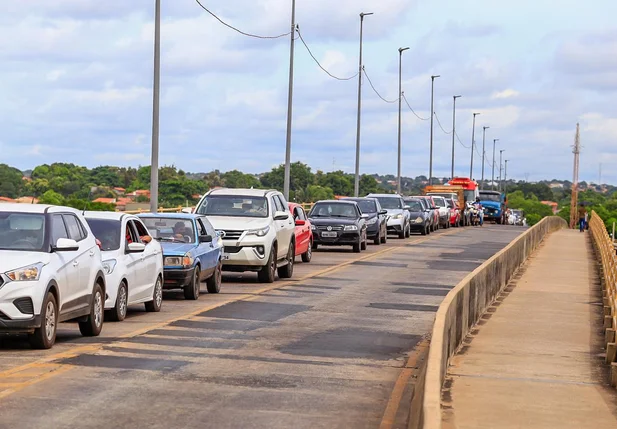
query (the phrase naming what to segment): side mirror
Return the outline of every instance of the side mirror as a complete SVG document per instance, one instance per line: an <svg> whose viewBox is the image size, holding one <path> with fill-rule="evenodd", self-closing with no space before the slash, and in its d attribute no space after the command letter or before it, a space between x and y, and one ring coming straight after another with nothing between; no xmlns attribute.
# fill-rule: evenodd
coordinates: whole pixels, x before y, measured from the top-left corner
<svg viewBox="0 0 617 429"><path fill-rule="evenodd" d="M299 219L295 221L295 225L298 226L302 226L306 225L306 221L304 220Z"/></svg>
<svg viewBox="0 0 617 429"><path fill-rule="evenodd" d="M182 208L181 212L187 214L192 214L193 212L193 208L189 207L187 208Z"/></svg>
<svg viewBox="0 0 617 429"><path fill-rule="evenodd" d="M366 219L370 216L366 213L362 213L364 214L361 214L361 218L364 219Z"/></svg>
<svg viewBox="0 0 617 429"><path fill-rule="evenodd" d="M142 243L129 243L126 250L126 253L140 253L145 251L146 247L146 245Z"/></svg>
<svg viewBox="0 0 617 429"><path fill-rule="evenodd" d="M274 215L274 220L279 220L277 221L283 220L287 220L289 217L289 213L281 211L277 211Z"/></svg>
<svg viewBox="0 0 617 429"><path fill-rule="evenodd" d="M59 240L58 238L56 245L52 247L52 250L56 252L75 251L79 250L79 246L77 242L74 240L66 238L60 238Z"/></svg>
<svg viewBox="0 0 617 429"><path fill-rule="evenodd" d="M210 243L213 241L213 237L210 235L203 235L199 236L199 242L202 243Z"/></svg>
<svg viewBox="0 0 617 429"><path fill-rule="evenodd" d="M388 211L387 213L387 210L383 209L379 211L379 214L382 215L387 215Z"/></svg>

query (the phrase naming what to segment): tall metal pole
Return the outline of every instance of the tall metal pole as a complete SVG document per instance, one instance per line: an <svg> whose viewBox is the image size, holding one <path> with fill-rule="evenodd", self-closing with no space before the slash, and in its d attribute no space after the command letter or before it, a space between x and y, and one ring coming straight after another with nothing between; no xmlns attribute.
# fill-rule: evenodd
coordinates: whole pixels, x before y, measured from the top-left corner
<svg viewBox="0 0 617 429"><path fill-rule="evenodd" d="M501 151L500 149L499 174L499 180L498 189L501 193L502 187L502 166L503 168L502 161L502 155L505 150L503 148Z"/></svg>
<svg viewBox="0 0 617 429"><path fill-rule="evenodd" d="M155 26L154 49L154 71L153 94L153 109L152 132L151 167L150 202L150 211L155 214L158 210L159 158L159 121L160 67L160 0L155 0Z"/></svg>
<svg viewBox="0 0 617 429"><path fill-rule="evenodd" d="M371 15L373 13L360 13L360 45L359 56L358 89L357 125L356 146L355 175L354 186L354 196L359 197L360 155L360 144L361 122L361 101L362 77L363 55L363 24L364 16Z"/></svg>
<svg viewBox="0 0 617 429"><path fill-rule="evenodd" d="M505 160L504 163L505 163L504 176L504 193L506 196L507 198L507 166L508 160Z"/></svg>
<svg viewBox="0 0 617 429"><path fill-rule="evenodd" d="M455 121L456 103L456 99L462 96L459 96L461 95L457 96L453 96L453 116L452 137L452 156L451 175L451 179L454 178L454 171L455 149Z"/></svg>
<svg viewBox="0 0 617 429"><path fill-rule="evenodd" d="M483 128L483 136L482 157L482 163L481 184L481 189L484 189L484 178L485 158L485 144L486 130L490 128L491 127L485 126Z"/></svg>
<svg viewBox="0 0 617 429"><path fill-rule="evenodd" d="M286 138L286 149L284 175L284 195L286 200L289 201L290 185L290 170L291 148L292 124L293 92L294 64L295 36L296 29L295 18L295 7L296 1L292 0L291 29L290 52L289 82L288 95L287 123Z"/></svg>
<svg viewBox="0 0 617 429"><path fill-rule="evenodd" d="M493 142L493 149L492 168L492 174L491 189L494 190L495 190L494 183L494 179L495 161L495 150L496 142L500 139L494 139Z"/></svg>
<svg viewBox="0 0 617 429"><path fill-rule="evenodd" d="M410 48L399 48L399 78L398 117L398 157L397 180L397 191L400 195L401 191L401 124L402 90L402 53Z"/></svg>
<svg viewBox="0 0 617 429"><path fill-rule="evenodd" d="M473 113L472 135L471 148L471 155L470 170L470 174L469 178L473 181L473 166L474 158L475 138L475 124L476 116L480 114L481 113Z"/></svg>
<svg viewBox="0 0 617 429"><path fill-rule="evenodd" d="M429 185L433 185L432 184L433 169L432 171L433 164L433 133L434 129L433 125L434 121L434 80L440 77L440 75L431 75L431 107L430 130L430 144L429 167L429 178L428 176Z"/></svg>

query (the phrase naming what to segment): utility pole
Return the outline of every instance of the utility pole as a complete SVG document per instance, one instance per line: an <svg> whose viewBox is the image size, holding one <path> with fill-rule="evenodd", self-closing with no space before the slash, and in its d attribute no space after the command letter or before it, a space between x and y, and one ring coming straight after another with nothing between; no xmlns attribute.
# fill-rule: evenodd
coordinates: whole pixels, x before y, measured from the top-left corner
<svg viewBox="0 0 617 429"><path fill-rule="evenodd" d="M453 96L453 116L452 137L452 156L451 175L451 179L455 178L454 177L454 171L455 151L455 133L456 135L455 126L455 121L456 103L456 99L462 97L459 95L457 96Z"/></svg>
<svg viewBox="0 0 617 429"><path fill-rule="evenodd" d="M359 56L358 89L357 125L356 146L355 175L354 184L354 196L359 197L360 156L360 144L361 122L362 79L363 57L363 21L365 16L371 15L374 13L360 13L360 45Z"/></svg>
<svg viewBox="0 0 617 429"><path fill-rule="evenodd" d="M571 199L570 216L570 228L575 228L577 221L578 186L579 174L579 168L580 146L580 130L579 125L577 122L575 138L575 142L573 150L574 158L573 175Z"/></svg>
<svg viewBox="0 0 617 429"><path fill-rule="evenodd" d="M502 161L502 155L505 150L506 149L502 149L501 151L500 149L500 159L499 164L500 162L499 169L499 181L498 188L501 193L502 185L502 166L503 168Z"/></svg>
<svg viewBox="0 0 617 429"><path fill-rule="evenodd" d="M599 182L598 184L601 190L602 190L602 163L600 163L599 166Z"/></svg>
<svg viewBox="0 0 617 429"><path fill-rule="evenodd" d="M507 165L509 160L505 160L504 180L504 193L506 196L507 199Z"/></svg>
<svg viewBox="0 0 617 429"><path fill-rule="evenodd" d="M500 139L494 139L493 142L493 149L492 168L492 178L491 189L494 190L495 190L494 183L494 179L495 161L495 150L496 142Z"/></svg>
<svg viewBox="0 0 617 429"><path fill-rule="evenodd" d="M150 210L153 214L158 212L158 195L159 173L159 136L160 88L160 0L155 0L155 26L154 49L154 71L153 94L153 108L152 131L151 166L150 203Z"/></svg>
<svg viewBox="0 0 617 429"><path fill-rule="evenodd" d="M295 18L295 7L296 1L292 0L291 26L290 47L289 85L288 92L287 124L286 137L286 149L284 175L284 196L287 201L289 201L290 187L290 172L291 150L292 124L293 94L294 64L295 38L296 27Z"/></svg>
<svg viewBox="0 0 617 429"><path fill-rule="evenodd" d="M480 114L481 113L473 113L472 133L471 150L471 154L470 173L470 177L469 175L470 180L473 180L473 164L474 158L475 138L475 124L476 116Z"/></svg>
<svg viewBox="0 0 617 429"><path fill-rule="evenodd" d="M485 159L485 144L486 130L490 128L489 126L484 126L483 129L483 136L482 157L482 165L481 184L481 188L483 191L484 187L484 179Z"/></svg>
<svg viewBox="0 0 617 429"><path fill-rule="evenodd" d="M402 85L402 54L404 51L409 49L409 47L405 48L399 48L399 87L398 110L398 155L397 192L401 195L401 119Z"/></svg>
<svg viewBox="0 0 617 429"><path fill-rule="evenodd" d="M430 144L429 167L429 185L433 185L432 184L433 169L432 171L433 164L433 134L434 112L434 83L435 79L440 77L440 75L431 75L431 107L430 130Z"/></svg>

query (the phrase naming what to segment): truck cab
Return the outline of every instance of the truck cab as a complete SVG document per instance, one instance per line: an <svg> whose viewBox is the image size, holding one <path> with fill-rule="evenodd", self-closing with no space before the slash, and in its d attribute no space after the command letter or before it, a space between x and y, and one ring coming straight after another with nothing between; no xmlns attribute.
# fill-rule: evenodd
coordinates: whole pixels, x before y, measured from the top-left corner
<svg viewBox="0 0 617 429"><path fill-rule="evenodd" d="M480 202L484 209L484 217L485 221L493 221L499 224L504 223L505 213L505 196L502 192L483 190L479 192Z"/></svg>

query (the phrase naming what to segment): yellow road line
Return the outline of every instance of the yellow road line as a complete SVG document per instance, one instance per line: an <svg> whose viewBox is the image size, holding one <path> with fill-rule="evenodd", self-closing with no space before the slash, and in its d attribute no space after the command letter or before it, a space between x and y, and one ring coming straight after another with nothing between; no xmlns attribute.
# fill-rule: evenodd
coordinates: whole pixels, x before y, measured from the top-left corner
<svg viewBox="0 0 617 429"><path fill-rule="evenodd" d="M400 245L391 247L332 266L304 276L298 280L278 282L249 293L236 296L223 301L205 306L195 311L154 324L117 337L121 339L126 339L141 335L149 331L163 327L180 320L189 319L200 314L233 302L252 300L258 298L260 294L292 285L342 269L356 262L369 260L404 247ZM103 344L91 344L83 346L79 346L73 349L52 355L24 365L0 372L0 382L14 374L21 373L33 368L41 372L32 376L29 380L22 382L10 389L0 392L0 399L31 385L67 371L74 366L69 365L52 364L56 361L78 356L82 354L98 352L103 348ZM445 232L433 237L420 238L413 241L405 241L403 245L417 244L444 236L453 234L459 230ZM54 366L66 368L62 371L56 370L43 370ZM120 340L107 345L112 346L123 342Z"/></svg>

